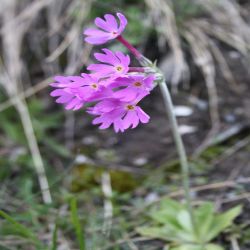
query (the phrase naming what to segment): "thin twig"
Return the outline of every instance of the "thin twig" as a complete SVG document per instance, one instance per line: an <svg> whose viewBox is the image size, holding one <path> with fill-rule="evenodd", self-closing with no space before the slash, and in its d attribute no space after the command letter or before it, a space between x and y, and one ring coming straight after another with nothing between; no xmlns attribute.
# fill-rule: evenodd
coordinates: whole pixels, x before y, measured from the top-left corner
<svg viewBox="0 0 250 250"><path fill-rule="evenodd" d="M212 162L212 165L215 166L217 165L226 159L233 156L236 152L247 146L249 143L250 145L250 136L248 136L234 144L233 146L227 149L223 152L222 156L216 159Z"/></svg>
<svg viewBox="0 0 250 250"><path fill-rule="evenodd" d="M230 237L231 244L232 248L232 250L240 250L240 247L238 242L236 238L237 237L232 237L234 236Z"/></svg>
<svg viewBox="0 0 250 250"><path fill-rule="evenodd" d="M22 100L32 96L33 95L37 93L48 86L51 81L52 77L51 79L50 77L42 81L37 84L34 85L34 87L31 87L26 90L15 95L13 95L6 101L1 104L0 105L0 112L1 112L11 107L12 106L15 99L20 98L20 100Z"/></svg>
<svg viewBox="0 0 250 250"><path fill-rule="evenodd" d="M245 199L249 199L250 197L250 192L246 192L241 194L235 196L235 197L222 199L221 198L220 203L223 204L234 202Z"/></svg>

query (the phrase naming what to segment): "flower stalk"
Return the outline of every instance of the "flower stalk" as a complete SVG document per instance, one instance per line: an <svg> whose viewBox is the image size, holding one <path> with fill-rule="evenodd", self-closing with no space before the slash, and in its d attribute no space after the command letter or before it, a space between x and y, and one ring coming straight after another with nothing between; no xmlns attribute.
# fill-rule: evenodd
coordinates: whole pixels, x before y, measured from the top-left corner
<svg viewBox="0 0 250 250"><path fill-rule="evenodd" d="M196 231L194 216L191 202L190 189L190 174L186 151L184 145L184 144L178 129L178 125L176 117L174 113L174 108L171 96L163 75L159 68L151 61L138 52L132 45L120 36L117 39L130 50L131 53L135 55L140 64L144 67L147 67L151 69L151 72L154 72L155 75L158 75L158 81L159 85L162 95L170 123L176 147L180 161L183 187L186 203L187 209L189 213L194 231ZM138 58L138 53L140 55ZM136 55L135 53L136 50Z"/></svg>
<svg viewBox="0 0 250 250"><path fill-rule="evenodd" d="M191 202L190 189L190 179L189 166L185 149L181 136L178 129L178 125L176 117L174 113L174 108L171 96L168 88L165 82L161 81L159 85L165 105L166 110L168 115L172 131L178 154L180 161L183 185L187 208L189 212L192 222L193 228L195 228L195 225L193 211Z"/></svg>
<svg viewBox="0 0 250 250"><path fill-rule="evenodd" d="M127 41L124 37L120 35L120 37L119 35L116 39L120 42L126 47L128 48L131 53L135 56L137 60L141 60L139 59L143 57L143 56L140 52Z"/></svg>

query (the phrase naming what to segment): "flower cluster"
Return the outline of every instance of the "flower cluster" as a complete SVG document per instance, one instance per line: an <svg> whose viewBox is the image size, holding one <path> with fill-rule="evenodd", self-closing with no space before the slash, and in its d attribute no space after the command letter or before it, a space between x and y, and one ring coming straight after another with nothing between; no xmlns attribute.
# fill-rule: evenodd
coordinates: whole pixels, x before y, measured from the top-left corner
<svg viewBox="0 0 250 250"><path fill-rule="evenodd" d="M115 132L123 132L130 127L135 128L140 123L145 123L149 122L150 117L137 105L144 97L148 95L153 88L154 76L145 74L143 68L136 68L130 67L130 57L119 51L113 52L105 47L101 53L95 53L94 56L98 63L89 65L86 69L90 71L89 73L83 73L79 76L58 76L54 77L55 82L49 85L55 88L51 93L51 96L56 97L56 102L64 105L67 110L77 110L88 104L87 112L96 117L93 121L93 124L100 124L99 129L105 129L113 125ZM126 27L127 21L124 15L117 13L119 21L119 25L114 15L106 14L103 19L99 18L95 18L95 25L101 29L87 29L84 33L86 36L85 41L92 44L102 44L112 39L116 39L121 40L121 34Z"/></svg>

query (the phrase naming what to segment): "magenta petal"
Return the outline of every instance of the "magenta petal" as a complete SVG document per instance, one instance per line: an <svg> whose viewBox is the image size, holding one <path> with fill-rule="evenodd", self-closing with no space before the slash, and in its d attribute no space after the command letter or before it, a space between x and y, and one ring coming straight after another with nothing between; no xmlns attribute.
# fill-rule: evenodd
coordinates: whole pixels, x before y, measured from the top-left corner
<svg viewBox="0 0 250 250"><path fill-rule="evenodd" d="M100 117L98 117L96 118L92 121L93 126L94 125L99 124L103 122L103 119Z"/></svg>
<svg viewBox="0 0 250 250"><path fill-rule="evenodd" d="M59 82L63 82L64 83L68 82L67 77L63 76L56 76L54 77L55 81Z"/></svg>
<svg viewBox="0 0 250 250"><path fill-rule="evenodd" d="M80 102L74 106L73 110L75 111L80 109L84 104L83 102Z"/></svg>
<svg viewBox="0 0 250 250"><path fill-rule="evenodd" d="M88 30L87 28L84 32L84 34L89 36L104 37L109 35L109 33L107 32L105 32L98 29L90 28Z"/></svg>
<svg viewBox="0 0 250 250"><path fill-rule="evenodd" d="M120 51L116 51L118 52L115 52L116 57L119 58L120 62L125 62L127 64L125 55L121 52Z"/></svg>
<svg viewBox="0 0 250 250"><path fill-rule="evenodd" d="M144 79L144 83L145 87L149 90L152 90L154 86L154 84L155 76L153 75L149 75L148 77Z"/></svg>
<svg viewBox="0 0 250 250"><path fill-rule="evenodd" d="M142 123L148 123L150 119L150 118L141 108L137 106L137 107L136 111L139 118Z"/></svg>
<svg viewBox="0 0 250 250"><path fill-rule="evenodd" d="M128 86L133 82L133 78L129 77L119 77L117 78L112 81L111 81L109 86L112 88L116 88L124 86L124 87Z"/></svg>
<svg viewBox="0 0 250 250"><path fill-rule="evenodd" d="M88 43L95 45L100 45L105 43L109 40L108 37L101 37L103 38L97 37L86 37L84 40Z"/></svg>
<svg viewBox="0 0 250 250"><path fill-rule="evenodd" d="M111 111L115 109L116 105L116 102L114 102L110 100L104 100L100 102L94 106L91 110L92 114L93 112L97 114L100 113L106 113Z"/></svg>
<svg viewBox="0 0 250 250"><path fill-rule="evenodd" d="M127 20L125 16L123 14L119 13L117 13L117 15L120 21L120 26L118 30L118 33L121 34L125 28L127 24Z"/></svg>
<svg viewBox="0 0 250 250"><path fill-rule="evenodd" d="M135 128L139 123L139 119L135 111L128 111L126 117L125 115L123 122L124 120L124 126L125 128L129 128L132 124L132 128Z"/></svg>
<svg viewBox="0 0 250 250"><path fill-rule="evenodd" d="M130 63L130 57L128 55L124 55L122 52L118 51L114 54L119 58L119 59L122 64L128 66Z"/></svg>
<svg viewBox="0 0 250 250"><path fill-rule="evenodd" d="M92 64L88 66L87 69L92 71L96 71L101 74L102 71L112 71L113 69L113 67L109 65L101 64Z"/></svg>
<svg viewBox="0 0 250 250"><path fill-rule="evenodd" d="M107 14L103 17L106 19L107 23L111 29L111 31L117 31L118 27L117 21L116 20L114 16L110 14Z"/></svg>
<svg viewBox="0 0 250 250"><path fill-rule="evenodd" d="M75 109L75 107L79 107L79 104L83 105L83 104L79 99L75 98L71 100L65 107L65 109L70 110L71 109Z"/></svg>
<svg viewBox="0 0 250 250"><path fill-rule="evenodd" d="M128 88L124 88L124 89L119 90L114 93L114 97L126 102L128 102L132 101L136 98L137 94L133 89Z"/></svg>
<svg viewBox="0 0 250 250"><path fill-rule="evenodd" d="M88 70L95 71L94 75L96 76L100 76L101 78L101 76L106 77L107 75L107 77L111 75L113 72L114 74L114 67L109 65L101 64L92 64L87 67Z"/></svg>
<svg viewBox="0 0 250 250"><path fill-rule="evenodd" d="M106 22L102 19L98 17L95 19L95 22L96 26L108 32L112 32L112 30L108 24L107 22Z"/></svg>
<svg viewBox="0 0 250 250"><path fill-rule="evenodd" d="M127 113L123 119L123 124L125 129L128 129L132 124L133 116L132 112L127 112Z"/></svg>
<svg viewBox="0 0 250 250"><path fill-rule="evenodd" d="M61 89L55 89L57 90L53 90L50 94L52 97L61 96L61 95L65 95L65 91Z"/></svg>
<svg viewBox="0 0 250 250"><path fill-rule="evenodd" d="M111 63L112 64L114 65L119 64L121 63L119 59L116 57L115 53L110 50L106 48L103 48L102 50L107 56L107 58Z"/></svg>
<svg viewBox="0 0 250 250"><path fill-rule="evenodd" d="M95 53L94 55L97 60L101 62L110 64L112 65L119 64L120 62L115 56L112 52L106 49L103 49L103 51L107 54Z"/></svg>
<svg viewBox="0 0 250 250"><path fill-rule="evenodd" d="M123 123L121 119L116 119L113 124L114 124L114 129L117 134L119 131L123 132L124 130L124 128Z"/></svg>
<svg viewBox="0 0 250 250"><path fill-rule="evenodd" d="M104 115L101 116L96 118L92 121L92 124L96 125L97 124L101 124L99 128L101 129L105 129L109 127L110 127L111 123L112 125L112 120L109 119Z"/></svg>
<svg viewBox="0 0 250 250"><path fill-rule="evenodd" d="M137 115L135 114L134 114L132 122L132 128L136 128L137 127L139 123L139 119Z"/></svg>
<svg viewBox="0 0 250 250"><path fill-rule="evenodd" d="M102 129L106 129L110 127L112 123L111 121L107 120L105 121L103 121L102 125L98 128Z"/></svg>
<svg viewBox="0 0 250 250"><path fill-rule="evenodd" d="M72 98L72 95L65 95L63 96L62 96L57 99L56 100L57 103L65 103L69 102Z"/></svg>

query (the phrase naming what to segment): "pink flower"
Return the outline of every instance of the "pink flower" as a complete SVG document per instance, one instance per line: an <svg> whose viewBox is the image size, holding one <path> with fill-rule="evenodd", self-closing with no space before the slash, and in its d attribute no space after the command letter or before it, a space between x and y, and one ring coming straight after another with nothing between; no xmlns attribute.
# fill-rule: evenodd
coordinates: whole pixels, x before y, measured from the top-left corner
<svg viewBox="0 0 250 250"><path fill-rule="evenodd" d="M103 80L94 76L94 75L82 73L81 75L84 80L84 85L83 85L78 89L75 92L78 96L88 102L98 101L99 100L109 97L109 98L112 97L113 93L111 89L110 88L106 88L106 85L109 85L109 79Z"/></svg>
<svg viewBox="0 0 250 250"><path fill-rule="evenodd" d="M53 79L56 81L50 85L55 88L51 93L51 96L56 97L56 102L64 104L66 109L78 110L86 104L93 105L86 110L90 114L96 116L93 121L93 124L99 124L100 129L105 129L111 126L114 127L115 132L123 132L127 129L137 127L139 123L148 123L150 118L138 105L141 100L150 93L154 86L153 82L155 78L153 75L146 75L145 68L133 67L129 67L130 61L130 57L119 51L113 53L111 50L104 48L101 53L95 53L94 56L99 63L89 65L87 69L93 72L89 74L84 73L79 76L57 76ZM130 43L123 38L121 34L124 30L127 24L127 20L125 16L120 13L117 13L118 20L115 16L108 14L104 15L104 19L96 18L95 21L97 28L85 30L85 41L92 44L102 44L115 38L128 48L139 61L142 56L140 52L135 49Z"/></svg>
<svg viewBox="0 0 250 250"><path fill-rule="evenodd" d="M57 97L56 101L57 103L66 104L65 108L68 109L78 110L79 109L84 105L85 101L73 92L80 87L83 83L82 82L82 78L78 76L66 76L68 77L61 76L57 76L53 78L57 81L49 85L58 89L53 90L50 95L53 97Z"/></svg>
<svg viewBox="0 0 250 250"><path fill-rule="evenodd" d="M101 101L92 108L88 108L88 113L99 116L93 120L93 124L101 124L99 128L101 129L105 129L109 127L113 124L115 132L119 132L119 131L123 132L130 127L134 128L138 126L139 123L148 123L150 118L139 106L137 106L136 102L123 102L117 99L108 99Z"/></svg>
<svg viewBox="0 0 250 250"><path fill-rule="evenodd" d="M121 52L113 52L107 49L102 49L104 52L104 54L100 53L95 53L94 55L96 59L100 62L103 62L100 64L93 64L89 65L87 69L95 72L93 75L100 78L110 77L115 78L123 76L129 71L130 57L127 55L125 55Z"/></svg>
<svg viewBox="0 0 250 250"><path fill-rule="evenodd" d="M118 78L111 84L112 88L117 88L117 87L121 88L116 91L115 92L113 96L116 98L120 99L122 101L127 101L127 102L131 101L135 99L142 98L150 93L150 92L153 88L153 82L155 78L153 75L146 76L142 75L129 75L131 76Z"/></svg>
<svg viewBox="0 0 250 250"><path fill-rule="evenodd" d="M125 16L121 13L117 13L117 16L120 22L120 26L118 28L118 24L116 19L113 15L109 14L104 15L104 19L102 19L98 17L95 19L95 25L101 29L96 29L90 28L85 30L84 35L86 35L85 41L91 44L103 44L110 40L114 39L120 35L123 31L125 28L127 24L127 20Z"/></svg>
<svg viewBox="0 0 250 250"><path fill-rule="evenodd" d="M62 76L58 76L54 78L57 81L49 85L53 87L58 88L51 92L51 96L57 97L56 102L61 103L66 105L65 108L68 109L78 110L83 106L85 102L90 102L100 100L107 97L112 97L113 92L109 89L104 86L104 82L93 76L88 74L83 74L80 76L68 76L66 77Z"/></svg>
<svg viewBox="0 0 250 250"><path fill-rule="evenodd" d="M81 108L84 104L85 103L84 100L83 100L74 94L69 90L65 89L55 89L51 94L52 97L58 97L56 100L57 103L66 104L65 109L69 110L70 109L77 110Z"/></svg>

